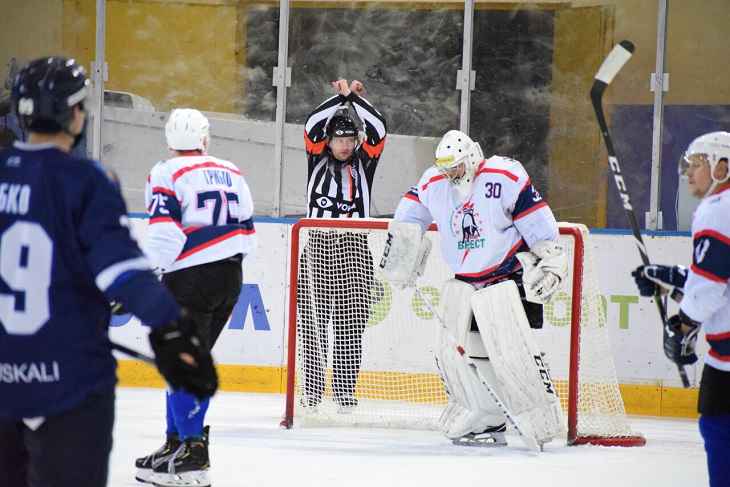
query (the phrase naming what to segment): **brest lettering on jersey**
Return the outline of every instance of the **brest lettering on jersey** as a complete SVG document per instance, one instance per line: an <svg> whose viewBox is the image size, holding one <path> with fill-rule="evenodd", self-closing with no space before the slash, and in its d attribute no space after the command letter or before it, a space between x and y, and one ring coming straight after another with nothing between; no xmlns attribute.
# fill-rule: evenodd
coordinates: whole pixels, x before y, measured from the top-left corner
<svg viewBox="0 0 730 487"><path fill-rule="evenodd" d="M461 234L462 238L458 243L458 249L467 251L473 249L480 248L484 248L485 243L485 239L481 237L481 233L480 229L482 224L479 214L475 211L474 204L468 200L452 215L452 230L456 235Z"/></svg>
<svg viewBox="0 0 730 487"><path fill-rule="evenodd" d="M219 170L210 170L206 169L204 172L204 176L206 180L207 184L213 184L224 185L230 187L232 186L232 180L230 175L227 171Z"/></svg>
<svg viewBox="0 0 730 487"><path fill-rule="evenodd" d="M19 363L4 363L0 362L0 382L9 383L23 383L28 384L33 382L46 383L60 381L60 368L58 362L53 361L49 363L41 362Z"/></svg>
<svg viewBox="0 0 730 487"><path fill-rule="evenodd" d="M24 184L0 183L0 213L24 215L28 212L31 194L31 190L30 186Z"/></svg>

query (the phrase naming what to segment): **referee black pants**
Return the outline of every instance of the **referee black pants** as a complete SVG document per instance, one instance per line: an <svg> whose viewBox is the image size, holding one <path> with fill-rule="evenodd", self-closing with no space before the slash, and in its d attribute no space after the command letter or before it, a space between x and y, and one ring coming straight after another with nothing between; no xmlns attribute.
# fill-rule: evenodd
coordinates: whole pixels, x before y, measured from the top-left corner
<svg viewBox="0 0 730 487"><path fill-rule="evenodd" d="M373 259L368 246L367 235L353 232L343 233L313 231L300 259L300 270L297 289L299 357L304 369L304 389L309 405L319 404L325 391L325 379L329 349L328 324L332 324L333 343L332 348L332 389L336 401L346 405L354 395L362 358L362 337L370 316L371 290L374 284Z"/></svg>

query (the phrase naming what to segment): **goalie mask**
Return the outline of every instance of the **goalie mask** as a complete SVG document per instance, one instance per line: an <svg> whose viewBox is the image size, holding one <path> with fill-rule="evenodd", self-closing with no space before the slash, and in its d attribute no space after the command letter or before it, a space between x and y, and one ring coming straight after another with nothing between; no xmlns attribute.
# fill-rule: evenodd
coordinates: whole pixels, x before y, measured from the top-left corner
<svg viewBox="0 0 730 487"><path fill-rule="evenodd" d="M692 141L679 163L679 173L682 178L688 178L691 167L696 170L705 163L709 165L709 175L711 182L708 188L702 197L712 194L717 185L727 182L730 178L730 171L726 171L724 177L718 179L716 174L716 169L721 160L726 159L726 164L730 164L730 133L721 131L704 134Z"/></svg>
<svg viewBox="0 0 730 487"><path fill-rule="evenodd" d="M435 156L435 165L464 198L470 193L477 166L483 160L483 154L480 146L464 133L457 130L450 130L443 136L436 149Z"/></svg>

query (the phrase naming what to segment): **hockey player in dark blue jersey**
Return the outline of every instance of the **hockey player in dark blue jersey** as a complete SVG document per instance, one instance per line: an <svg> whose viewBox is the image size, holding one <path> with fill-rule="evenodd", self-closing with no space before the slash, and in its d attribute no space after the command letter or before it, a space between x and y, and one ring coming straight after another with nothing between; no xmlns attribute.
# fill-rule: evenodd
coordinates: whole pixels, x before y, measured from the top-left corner
<svg viewBox="0 0 730 487"><path fill-rule="evenodd" d="M730 481L730 465L727 460L730 455L730 297L728 286L730 274L730 174L728 166L730 158L730 132L712 132L699 137L690 144L680 164L680 172L685 178L691 193L702 200L695 212L692 222L693 254L692 264L688 269L680 266L651 265L638 267L633 274L642 296L654 296L657 286L680 303L680 312L668 320L669 330L664 332L664 351L668 358L680 365L692 364L698 360L695 350L699 329L703 328L710 348L705 357L699 394L700 431L703 437L707 453L710 487L727 487Z"/></svg>
<svg viewBox="0 0 730 487"><path fill-rule="evenodd" d="M151 327L150 340L159 370L173 388L181 388L203 399L212 396L217 388L217 378L211 357L170 293L158 281L129 231L125 205L118 189L97 162L71 156L71 149L85 129L84 103L89 86L83 69L72 60L55 57L34 60L16 76L11 100L27 139L0 153L0 486L106 486L114 416L115 362L108 337L109 301L117 301Z"/></svg>

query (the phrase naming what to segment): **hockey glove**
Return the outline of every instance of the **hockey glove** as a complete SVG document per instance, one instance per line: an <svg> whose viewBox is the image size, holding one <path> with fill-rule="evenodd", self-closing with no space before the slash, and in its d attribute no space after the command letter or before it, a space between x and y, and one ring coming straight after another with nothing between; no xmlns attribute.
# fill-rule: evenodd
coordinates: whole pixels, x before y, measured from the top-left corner
<svg viewBox="0 0 730 487"><path fill-rule="evenodd" d="M563 248L559 243L551 241L537 241L531 248L531 252L521 252L516 255L523 269L523 274L522 278L527 300L534 303L545 304L558 288L560 284L567 274L567 256Z"/></svg>
<svg viewBox="0 0 730 487"><path fill-rule="evenodd" d="M664 328L663 340L664 352L667 357L678 365L687 365L694 364L698 359L695 350L700 326L699 322L693 320L681 310L678 314L670 317ZM682 331L683 324L688 330L686 333Z"/></svg>
<svg viewBox="0 0 730 487"><path fill-rule="evenodd" d="M218 387L218 379L211 353L195 332L194 325L184 318L152 330L149 335L151 346L155 354L155 361L160 372L173 389L181 388L201 399L213 396Z"/></svg>
<svg viewBox="0 0 730 487"><path fill-rule="evenodd" d="M659 289L663 293L669 292L671 298L680 303L683 296L683 290L687 277L687 268L683 266L647 265L643 265L636 268L632 273L641 296L648 297L653 297Z"/></svg>

